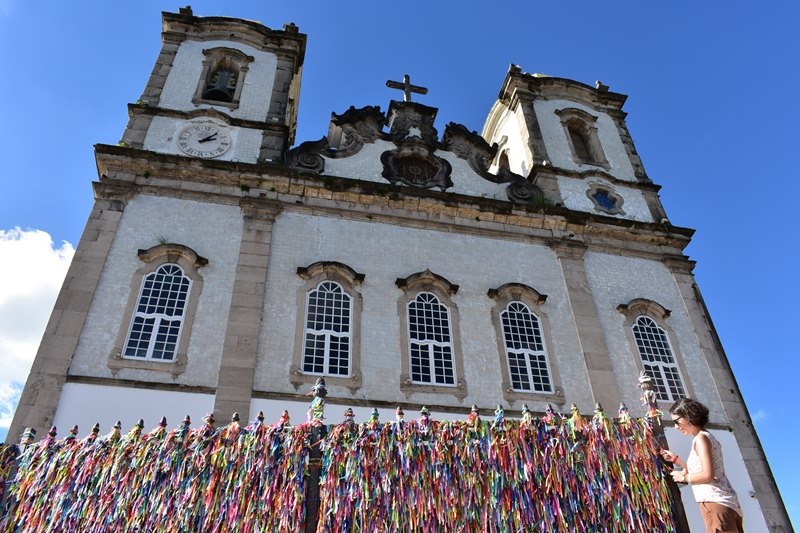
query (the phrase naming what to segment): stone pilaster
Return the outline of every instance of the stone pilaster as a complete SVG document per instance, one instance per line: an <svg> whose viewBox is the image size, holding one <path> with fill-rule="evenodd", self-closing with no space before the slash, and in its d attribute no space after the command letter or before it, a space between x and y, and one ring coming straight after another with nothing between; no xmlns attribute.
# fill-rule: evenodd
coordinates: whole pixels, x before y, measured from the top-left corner
<svg viewBox="0 0 800 533"><path fill-rule="evenodd" d="M100 184L95 184L96 200L55 304L7 435L7 443L16 442L25 427L34 427L40 435L44 435L53 422L61 393L99 280L126 203L121 197L114 197L113 192Z"/></svg>
<svg viewBox="0 0 800 533"><path fill-rule="evenodd" d="M663 261L671 271L698 339L703 354L713 376L728 423L732 428L747 468L754 492L771 532L789 532L793 530L775 480L728 360L692 273L694 262L687 259L676 258ZM746 494L739 494L740 499L750 497Z"/></svg>
<svg viewBox="0 0 800 533"><path fill-rule="evenodd" d="M249 410L252 392L266 287L273 223L281 208L278 203L244 199L241 205L244 217L244 228L237 265L219 372L214 411L216 420L228 420L233 412L238 412L243 420L249 420Z"/></svg>
<svg viewBox="0 0 800 533"><path fill-rule="evenodd" d="M588 373L591 389L595 402L599 402L603 406L618 406L621 400L621 396L596 308L586 275L584 260L586 248L585 244L569 241L551 242L551 247L556 253L560 262L577 331Z"/></svg>

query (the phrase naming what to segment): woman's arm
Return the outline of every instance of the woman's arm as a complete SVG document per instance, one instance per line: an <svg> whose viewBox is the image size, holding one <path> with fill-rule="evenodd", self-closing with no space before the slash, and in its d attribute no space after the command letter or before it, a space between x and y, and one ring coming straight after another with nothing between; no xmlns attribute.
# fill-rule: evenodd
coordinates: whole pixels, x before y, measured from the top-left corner
<svg viewBox="0 0 800 533"><path fill-rule="evenodd" d="M685 469L686 465L684 461L676 454L668 450L661 450L661 454L662 458L666 461L674 464L678 466L683 469Z"/></svg>

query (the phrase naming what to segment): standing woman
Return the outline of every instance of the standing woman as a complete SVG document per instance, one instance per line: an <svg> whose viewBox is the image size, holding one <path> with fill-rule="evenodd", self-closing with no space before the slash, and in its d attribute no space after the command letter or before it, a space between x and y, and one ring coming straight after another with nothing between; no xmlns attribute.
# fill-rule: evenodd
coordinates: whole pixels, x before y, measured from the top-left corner
<svg viewBox="0 0 800 533"><path fill-rule="evenodd" d="M685 483L692 487L695 499L698 503L708 533L743 533L742 511L736 494L725 475L721 447L716 438L704 428L708 422L709 409L693 399L683 398L674 403L669 411L676 427L684 434L694 436L691 450L685 462L676 454L668 450L662 450L661 455L667 461L680 466L684 470L674 470L670 473L677 483Z"/></svg>

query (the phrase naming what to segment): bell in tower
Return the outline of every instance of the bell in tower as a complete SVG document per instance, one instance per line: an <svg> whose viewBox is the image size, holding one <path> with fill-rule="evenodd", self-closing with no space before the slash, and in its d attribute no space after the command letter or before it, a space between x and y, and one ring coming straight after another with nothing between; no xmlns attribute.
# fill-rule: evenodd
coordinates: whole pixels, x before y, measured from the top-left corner
<svg viewBox="0 0 800 533"><path fill-rule="evenodd" d="M229 65L223 63L217 66L211 73L201 97L205 100L224 102L232 102L237 83L238 76L236 71Z"/></svg>

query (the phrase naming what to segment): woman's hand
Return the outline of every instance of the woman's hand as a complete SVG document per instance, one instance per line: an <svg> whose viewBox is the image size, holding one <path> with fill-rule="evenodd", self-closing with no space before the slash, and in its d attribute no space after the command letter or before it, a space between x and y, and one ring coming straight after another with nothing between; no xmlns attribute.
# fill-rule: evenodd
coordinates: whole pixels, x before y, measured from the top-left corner
<svg viewBox="0 0 800 533"><path fill-rule="evenodd" d="M678 483L684 483L686 482L686 478L687 472L684 470L674 470L670 472L670 474L675 482Z"/></svg>
<svg viewBox="0 0 800 533"><path fill-rule="evenodd" d="M663 449L662 449L660 453L663 459L668 462L673 463L679 458L677 454L675 454L669 450Z"/></svg>

